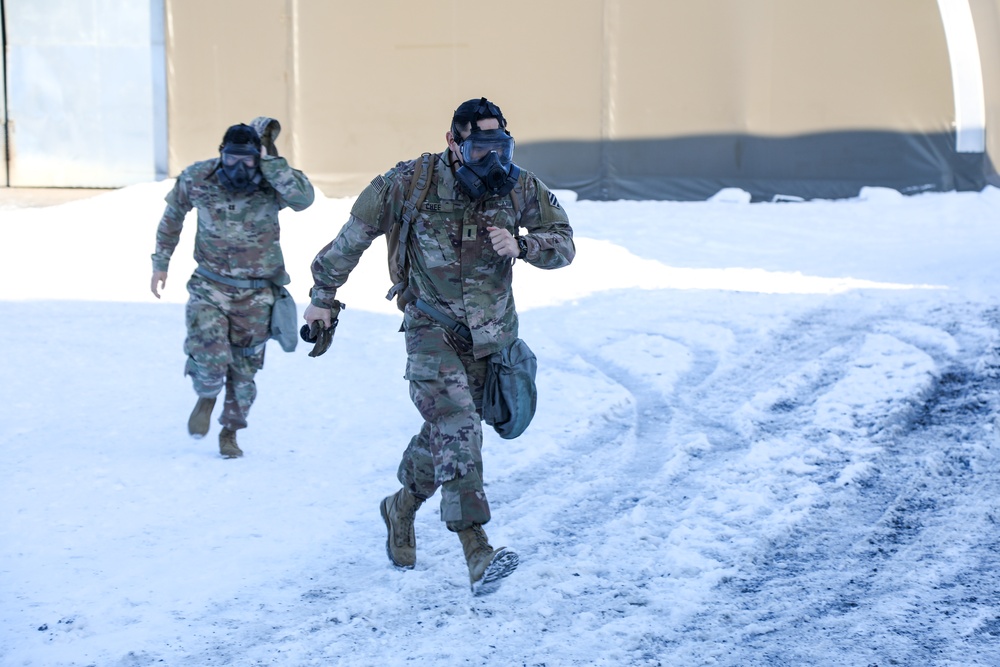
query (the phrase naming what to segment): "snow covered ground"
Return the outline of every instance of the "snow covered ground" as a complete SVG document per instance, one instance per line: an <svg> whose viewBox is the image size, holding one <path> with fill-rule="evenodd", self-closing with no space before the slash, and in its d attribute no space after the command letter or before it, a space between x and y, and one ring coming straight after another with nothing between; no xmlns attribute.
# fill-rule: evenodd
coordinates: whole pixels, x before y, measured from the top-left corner
<svg viewBox="0 0 1000 667"><path fill-rule="evenodd" d="M524 337L539 357L539 405L535 423L511 443L488 433L485 450L492 542L518 550L523 564L492 597L471 598L459 542L437 519L435 498L417 515L418 566L404 573L388 565L378 501L395 490L397 458L420 422L402 377L405 358L396 309L382 298L388 285L379 242L340 295L348 305L330 353L317 359L270 344L241 460L220 460L215 435L196 442L184 430L195 397L182 373L184 283L192 268L190 217L161 303L148 294L154 231L170 181L136 186L53 207L0 210L0 664L13 666L402 665L963 666L1000 664L1000 445L994 420L1000 405L999 191L904 196L868 188L856 200L745 204L728 192L709 202L580 202L561 192L577 235L578 260L560 272L518 267L515 286ZM351 199L321 199L303 214L283 213L283 247L301 310L309 287L308 261L345 221Z"/></svg>

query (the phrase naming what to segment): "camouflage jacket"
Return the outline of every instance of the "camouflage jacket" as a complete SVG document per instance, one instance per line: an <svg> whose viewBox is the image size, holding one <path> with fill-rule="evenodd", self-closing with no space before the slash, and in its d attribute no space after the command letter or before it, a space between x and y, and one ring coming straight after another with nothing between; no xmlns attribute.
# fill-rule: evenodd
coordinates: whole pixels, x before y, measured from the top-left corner
<svg viewBox="0 0 1000 667"><path fill-rule="evenodd" d="M167 204L156 233L156 250L152 257L154 271L167 271L171 256L178 243L186 214L193 208L198 208L194 256L199 266L216 273L237 279L266 278L280 285L289 283L279 242L280 234L278 211L287 206L298 212L306 208L314 201L314 188L303 173L290 167L284 158L266 156L261 159L261 171L264 177L258 190L250 194L229 192L218 180L219 158L198 162L185 169L177 179L173 188L165 198Z"/></svg>
<svg viewBox="0 0 1000 667"><path fill-rule="evenodd" d="M437 162L429 192L417 216L412 222L407 245L410 288L432 307L469 327L473 337L473 355L480 359L507 346L519 335L512 291L512 258L500 256L493 250L487 226L505 228L516 236L520 227L526 228L527 262L541 269L566 267L574 258L575 249L568 217L556 198L536 176L522 169L516 188L509 195L472 201L460 190L445 151ZM406 192L417 160L410 160L375 178L359 196L348 220L335 239L318 254L311 265L315 284L311 291L312 304L329 309L337 293L374 239L390 230L400 219ZM407 317L422 317L412 304L407 307Z"/></svg>

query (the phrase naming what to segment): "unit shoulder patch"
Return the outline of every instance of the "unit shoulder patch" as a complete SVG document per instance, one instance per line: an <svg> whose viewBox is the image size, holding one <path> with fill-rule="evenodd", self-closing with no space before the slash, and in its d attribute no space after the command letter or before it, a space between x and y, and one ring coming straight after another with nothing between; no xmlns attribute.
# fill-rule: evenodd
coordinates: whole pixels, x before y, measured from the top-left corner
<svg viewBox="0 0 1000 667"><path fill-rule="evenodd" d="M559 202L555 194L550 191L548 193L548 199L550 204L553 208L560 209L561 207Z"/></svg>

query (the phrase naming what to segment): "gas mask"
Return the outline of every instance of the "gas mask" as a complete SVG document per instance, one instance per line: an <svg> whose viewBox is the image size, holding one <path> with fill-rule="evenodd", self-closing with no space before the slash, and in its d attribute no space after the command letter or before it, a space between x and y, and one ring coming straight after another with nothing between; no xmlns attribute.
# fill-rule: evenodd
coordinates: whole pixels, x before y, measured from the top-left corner
<svg viewBox="0 0 1000 667"><path fill-rule="evenodd" d="M455 171L460 187L475 201L488 194L492 196L504 196L512 190L518 179L520 168L512 162L514 147L514 139L502 129L486 130L474 129L470 135L460 143L463 164Z"/></svg>
<svg viewBox="0 0 1000 667"><path fill-rule="evenodd" d="M219 180L228 191L249 193L257 190L262 179L262 175L259 169L260 151L252 144L234 144L228 143L223 145L220 154L220 161Z"/></svg>

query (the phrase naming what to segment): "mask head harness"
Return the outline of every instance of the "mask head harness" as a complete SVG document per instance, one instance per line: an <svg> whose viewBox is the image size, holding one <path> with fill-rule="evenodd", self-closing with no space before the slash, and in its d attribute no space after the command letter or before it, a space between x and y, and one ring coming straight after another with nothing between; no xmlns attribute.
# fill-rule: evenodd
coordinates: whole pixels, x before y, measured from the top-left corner
<svg viewBox="0 0 1000 667"><path fill-rule="evenodd" d="M506 128L507 122L498 106L483 97L478 100L470 100L462 104L454 113L451 128L453 136L460 149L463 162L456 171L457 182L474 201L486 195L505 196L514 188L521 170L512 160L514 149L514 139ZM479 120L494 118L499 122L499 129L484 130L479 128ZM462 131L467 125L471 127L469 135L461 140Z"/></svg>
<svg viewBox="0 0 1000 667"><path fill-rule="evenodd" d="M238 124L228 128L219 147L220 155L220 167L218 173L219 180L226 189L233 192L252 192L259 188L262 178L260 170L261 140L256 130L246 124Z"/></svg>

